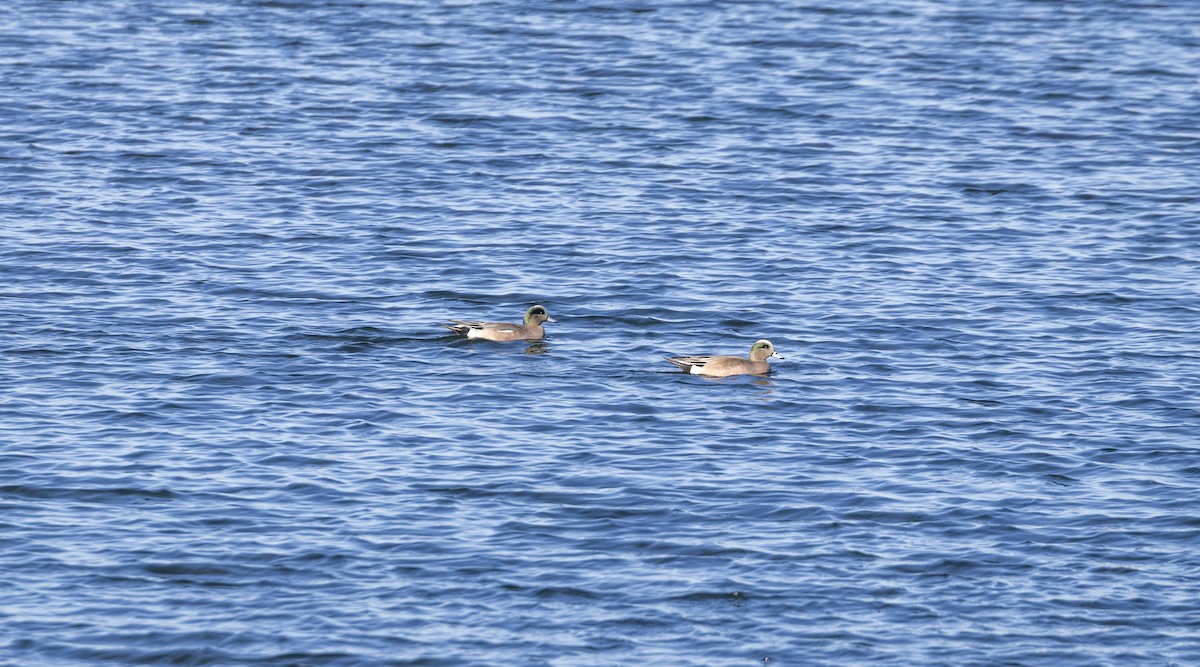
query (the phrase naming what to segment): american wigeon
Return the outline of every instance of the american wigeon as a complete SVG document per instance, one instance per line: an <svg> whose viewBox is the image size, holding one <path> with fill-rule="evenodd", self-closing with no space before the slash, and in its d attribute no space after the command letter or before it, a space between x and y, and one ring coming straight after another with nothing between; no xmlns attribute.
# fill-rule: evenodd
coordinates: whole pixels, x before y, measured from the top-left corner
<svg viewBox="0 0 1200 667"><path fill-rule="evenodd" d="M748 359L735 356L704 355L669 357L665 359L687 373L719 377L747 374L765 374L771 371L766 359L772 356L783 359L775 350L771 342L765 339L756 341L751 347Z"/></svg>
<svg viewBox="0 0 1200 667"><path fill-rule="evenodd" d="M499 322L475 322L452 320L453 324L445 324L441 325L457 334L470 339L481 338L494 341L535 340L544 338L543 322L556 322L548 314L546 308L540 305L534 305L525 312L522 324L518 324Z"/></svg>

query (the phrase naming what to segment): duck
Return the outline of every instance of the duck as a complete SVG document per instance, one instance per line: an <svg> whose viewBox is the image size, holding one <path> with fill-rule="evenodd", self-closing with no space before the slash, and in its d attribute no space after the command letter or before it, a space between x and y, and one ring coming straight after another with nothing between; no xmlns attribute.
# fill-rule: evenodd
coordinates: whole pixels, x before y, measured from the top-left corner
<svg viewBox="0 0 1200 667"><path fill-rule="evenodd" d="M451 323L442 325L456 334L471 339L483 339L495 341L538 340L544 338L543 322L557 322L548 315L547 309L541 305L533 305L524 314L522 324L502 322L490 322L451 320Z"/></svg>
<svg viewBox="0 0 1200 667"><path fill-rule="evenodd" d="M771 369L766 359L770 357L784 358L776 352L772 343L764 338L755 342L750 349L749 357L713 355L695 355L667 357L666 361L678 367L685 373L703 375L713 377L724 377L738 375L760 375L769 373Z"/></svg>

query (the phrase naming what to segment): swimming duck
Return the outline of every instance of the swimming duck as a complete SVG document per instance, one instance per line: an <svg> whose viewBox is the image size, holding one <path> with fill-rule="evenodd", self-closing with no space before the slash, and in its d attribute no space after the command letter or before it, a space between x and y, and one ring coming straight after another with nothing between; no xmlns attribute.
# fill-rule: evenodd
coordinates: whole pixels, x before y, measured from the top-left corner
<svg viewBox="0 0 1200 667"><path fill-rule="evenodd" d="M445 324L441 325L459 335L471 339L481 338L494 341L531 340L536 340L544 337L543 322L557 322L548 315L546 308L540 305L534 305L525 312L522 324L518 324L502 322L483 322L452 320L452 324Z"/></svg>
<svg viewBox="0 0 1200 667"><path fill-rule="evenodd" d="M747 374L767 374L771 369L766 359L773 356L779 359L784 359L775 350L771 342L765 339L754 342L750 350L748 359L735 356L701 355L670 357L665 359L687 373L719 377Z"/></svg>

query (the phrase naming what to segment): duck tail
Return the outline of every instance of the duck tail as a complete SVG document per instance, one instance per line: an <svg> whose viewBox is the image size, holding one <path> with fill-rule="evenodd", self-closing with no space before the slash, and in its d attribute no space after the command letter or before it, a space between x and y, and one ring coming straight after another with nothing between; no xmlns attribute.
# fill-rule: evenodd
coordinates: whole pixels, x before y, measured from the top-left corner
<svg viewBox="0 0 1200 667"><path fill-rule="evenodd" d="M689 372L690 367L694 364L689 363L684 357L663 357L666 361L676 366L685 372Z"/></svg>

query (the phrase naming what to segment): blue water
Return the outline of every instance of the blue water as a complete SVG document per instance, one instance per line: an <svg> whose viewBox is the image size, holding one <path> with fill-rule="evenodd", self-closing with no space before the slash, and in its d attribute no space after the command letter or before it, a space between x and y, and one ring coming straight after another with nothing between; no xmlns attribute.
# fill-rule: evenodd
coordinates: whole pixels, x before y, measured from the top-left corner
<svg viewBox="0 0 1200 667"><path fill-rule="evenodd" d="M0 664L27 665L671 665L1197 665L1200 658L1200 14L1193 0L755 2L604 0L502 2L13 0L0 10ZM677 373L664 355L745 352L765 337L784 355L771 376L713 380ZM556 316L542 345L460 342L438 325L449 319L514 320L536 302Z"/></svg>

